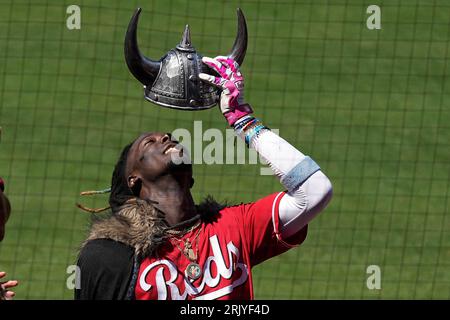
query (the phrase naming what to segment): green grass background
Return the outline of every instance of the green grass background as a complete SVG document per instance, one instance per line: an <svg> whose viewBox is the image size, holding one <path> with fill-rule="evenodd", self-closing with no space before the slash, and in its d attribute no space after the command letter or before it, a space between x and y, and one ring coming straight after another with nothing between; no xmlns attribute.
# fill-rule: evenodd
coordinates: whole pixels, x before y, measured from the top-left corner
<svg viewBox="0 0 450 320"><path fill-rule="evenodd" d="M193 120L203 120L203 128L225 128L224 120L217 109L194 113L162 109L144 101L142 88L129 73L123 59L123 37L134 8L143 6L138 35L143 52L157 59L179 42L185 23L190 23L194 45L204 55L226 54L233 43L236 25L235 8L241 6L249 26L249 44L243 72L246 77L246 98L268 126L279 129L282 136L317 161L333 182L335 196L328 208L311 223L308 239L302 246L254 268L255 296L260 299L420 299L450 299L449 137L450 89L449 71L450 3L444 0L372 1L346 0L218 1L182 0L150 1L49 1L0 0L0 125L4 130L0 148L0 174L6 181L13 209L5 240L0 244L0 269L22 282L17 289L17 299L71 299L73 293L66 288L66 268L75 261L78 246L86 234L89 215L76 209L75 203L82 200L86 205L103 206L107 198L79 199L79 191L108 186L113 166L122 147L141 132L150 130L170 132L177 128L193 129ZM259 175L259 165L195 165L194 197L198 201L207 193L232 202L251 201L282 188L274 177ZM368 30L366 9L369 4L379 4L382 11L382 30ZM382 274L382 290L369 290L366 286L366 267L379 264ZM66 6L77 3L81 8L81 30L66 29Z"/></svg>

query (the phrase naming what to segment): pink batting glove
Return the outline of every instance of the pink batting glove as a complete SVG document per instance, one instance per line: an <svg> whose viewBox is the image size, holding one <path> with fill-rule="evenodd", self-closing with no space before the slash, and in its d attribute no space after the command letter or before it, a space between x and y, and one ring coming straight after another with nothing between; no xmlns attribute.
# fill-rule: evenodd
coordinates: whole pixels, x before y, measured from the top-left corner
<svg viewBox="0 0 450 320"><path fill-rule="evenodd" d="M244 79L239 69L239 66L237 62L230 58L222 56L219 56L213 59L208 57L203 57L201 61L214 70L221 76L219 77L203 73L199 74L200 79L222 89L220 100L220 109L230 126L231 126L239 119L249 114L253 113L253 111L249 104L244 103L244 97L243 93L244 87Z"/></svg>

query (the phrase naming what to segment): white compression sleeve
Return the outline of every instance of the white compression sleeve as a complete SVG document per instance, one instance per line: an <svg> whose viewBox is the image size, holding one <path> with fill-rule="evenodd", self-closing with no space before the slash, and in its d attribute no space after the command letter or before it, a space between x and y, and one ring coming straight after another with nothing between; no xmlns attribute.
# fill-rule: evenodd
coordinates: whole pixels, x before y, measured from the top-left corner
<svg viewBox="0 0 450 320"><path fill-rule="evenodd" d="M289 237L302 229L307 224L321 211L322 211L331 199L332 195L332 186L330 181L320 169L313 174L300 186L288 192L282 199L279 206L280 230L283 237ZM271 131L265 131L258 136L252 139L250 147L254 148L269 165L280 180L292 169L300 162L305 159L306 156L286 141Z"/></svg>

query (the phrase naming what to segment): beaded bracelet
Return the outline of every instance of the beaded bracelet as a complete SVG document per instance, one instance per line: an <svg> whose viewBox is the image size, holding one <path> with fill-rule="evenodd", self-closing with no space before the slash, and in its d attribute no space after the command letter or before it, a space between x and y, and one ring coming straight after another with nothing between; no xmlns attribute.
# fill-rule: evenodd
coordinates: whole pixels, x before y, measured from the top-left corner
<svg viewBox="0 0 450 320"><path fill-rule="evenodd" d="M240 137L245 141L247 141L246 137L256 126L263 124L256 118L253 119L243 126L239 132L237 132Z"/></svg>
<svg viewBox="0 0 450 320"><path fill-rule="evenodd" d="M257 120L257 119L251 116L248 116L244 118L241 120L240 118L239 122L234 125L234 129L235 129L238 135L239 135L252 123L256 122Z"/></svg>
<svg viewBox="0 0 450 320"><path fill-rule="evenodd" d="M254 117L250 115L247 115L239 119L233 124L233 128L241 128L244 124L253 119L254 119Z"/></svg>
<svg viewBox="0 0 450 320"><path fill-rule="evenodd" d="M249 147L250 143L254 136L259 136L261 130L266 129L270 130L269 128L265 127L259 119L255 119L257 120L253 122L249 125L245 127L245 130L243 130L243 135L240 136L244 139L244 140Z"/></svg>
<svg viewBox="0 0 450 320"><path fill-rule="evenodd" d="M252 139L259 136L264 130L270 130L269 128L260 123L256 126L247 131L245 137L245 141L247 145L248 146L249 146Z"/></svg>
<svg viewBox="0 0 450 320"><path fill-rule="evenodd" d="M248 148L251 141L254 137L258 137L261 133L271 129L265 126L264 126L260 120L251 116L247 116L241 119L240 119L235 123L234 127L236 134L242 138L245 142Z"/></svg>

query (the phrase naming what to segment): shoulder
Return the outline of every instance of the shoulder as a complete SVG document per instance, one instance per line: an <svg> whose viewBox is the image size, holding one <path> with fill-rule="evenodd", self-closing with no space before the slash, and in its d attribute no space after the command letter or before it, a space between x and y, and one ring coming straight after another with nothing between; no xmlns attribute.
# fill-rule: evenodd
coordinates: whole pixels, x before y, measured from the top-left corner
<svg viewBox="0 0 450 320"><path fill-rule="evenodd" d="M260 214L265 211L270 212L276 208L283 196L284 196L285 192L276 192L251 202L246 202L231 206L228 206L221 211L225 214L247 214L249 213Z"/></svg>
<svg viewBox="0 0 450 320"><path fill-rule="evenodd" d="M95 239L87 242L80 251L79 260L79 267L91 267L96 269L107 265L109 270L126 267L128 267L133 260L134 252L133 248L123 243L109 239Z"/></svg>
<svg viewBox="0 0 450 320"><path fill-rule="evenodd" d="M120 242L109 239L95 239L87 242L81 250L77 264L79 268L79 285L75 291L75 300L109 300L126 299L131 276L133 271L134 255L134 250L130 247Z"/></svg>
<svg viewBox="0 0 450 320"><path fill-rule="evenodd" d="M253 216L257 217L266 216L271 217L274 210L278 209L278 205L285 192L276 192L251 202L242 202L238 204L222 206L219 211L219 213L216 217L216 221L228 221L232 223L237 223L244 219L244 220Z"/></svg>

